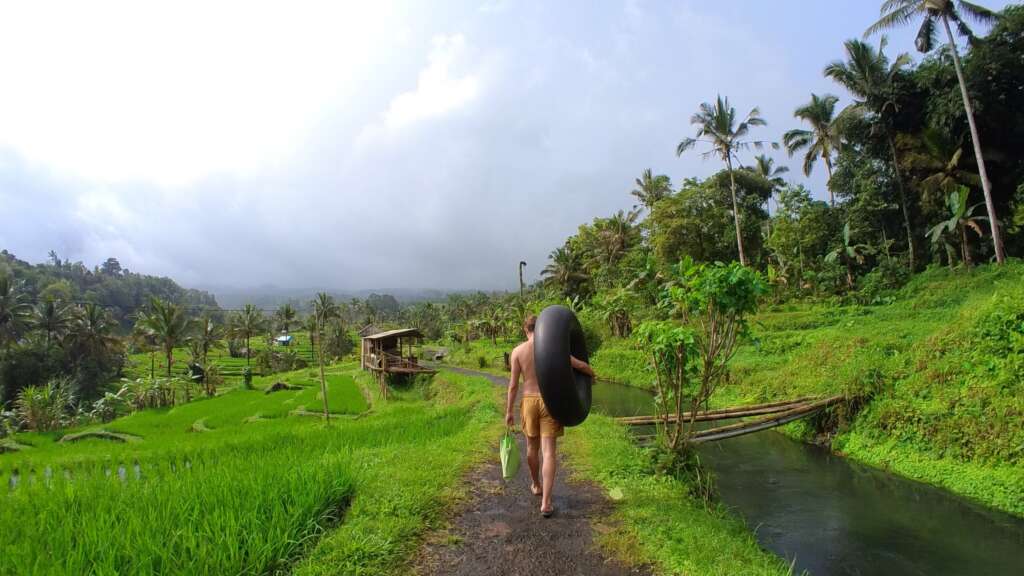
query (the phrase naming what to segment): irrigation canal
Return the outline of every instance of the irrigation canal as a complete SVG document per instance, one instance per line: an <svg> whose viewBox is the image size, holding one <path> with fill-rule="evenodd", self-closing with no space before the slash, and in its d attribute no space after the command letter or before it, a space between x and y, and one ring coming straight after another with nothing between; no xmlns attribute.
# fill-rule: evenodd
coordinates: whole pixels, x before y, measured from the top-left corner
<svg viewBox="0 0 1024 576"><path fill-rule="evenodd" d="M777 433L768 431L700 445L700 455L713 469L722 501L744 517L763 547L795 563L796 573L805 570L813 576L854 575L1021 575L1024 564L1024 520L988 509L948 492L853 462L819 447L804 444ZM653 413L650 394L640 389L603 382L593 388L595 409L613 416L632 416Z"/></svg>

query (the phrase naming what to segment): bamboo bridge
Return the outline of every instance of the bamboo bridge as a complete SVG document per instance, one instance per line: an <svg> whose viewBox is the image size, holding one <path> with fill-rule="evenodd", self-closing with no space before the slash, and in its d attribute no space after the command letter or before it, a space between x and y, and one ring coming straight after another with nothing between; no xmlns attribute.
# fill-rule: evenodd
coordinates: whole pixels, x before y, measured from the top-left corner
<svg viewBox="0 0 1024 576"><path fill-rule="evenodd" d="M684 421L699 422L737 419L758 416L762 417L731 424L697 431L690 437L689 442L698 443L721 440L769 429L812 415L822 410L846 401L845 396L838 395L824 398L812 397L803 397L792 400L696 412L684 412L681 416ZM677 420L674 414L665 416L642 416L620 417L615 420L627 425L653 425L673 423Z"/></svg>

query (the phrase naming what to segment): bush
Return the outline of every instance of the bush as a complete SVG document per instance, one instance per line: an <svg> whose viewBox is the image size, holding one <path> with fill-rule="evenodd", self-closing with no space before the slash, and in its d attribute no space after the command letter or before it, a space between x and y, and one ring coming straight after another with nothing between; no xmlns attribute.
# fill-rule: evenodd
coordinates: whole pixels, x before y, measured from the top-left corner
<svg viewBox="0 0 1024 576"><path fill-rule="evenodd" d="M55 379L42 386L29 386L21 390L15 403L16 412L22 425L30 430L44 432L58 429L64 426L67 420L66 416L72 402L68 381L63 379Z"/></svg>
<svg viewBox="0 0 1024 576"><path fill-rule="evenodd" d="M876 268L860 279L860 289L856 295L856 300L863 304L881 304L890 303L895 300L894 292L903 287L909 280L911 275L906 262L902 259L883 259Z"/></svg>
<svg viewBox="0 0 1024 576"><path fill-rule="evenodd" d="M482 369L488 367L489 363L487 357L483 355L479 355L477 358L478 367Z"/></svg>

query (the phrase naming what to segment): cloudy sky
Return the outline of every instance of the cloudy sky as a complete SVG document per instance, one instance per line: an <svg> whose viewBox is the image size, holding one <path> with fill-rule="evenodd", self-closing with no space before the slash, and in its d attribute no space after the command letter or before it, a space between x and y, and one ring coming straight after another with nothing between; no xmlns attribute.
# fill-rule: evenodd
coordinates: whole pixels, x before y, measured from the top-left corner
<svg viewBox="0 0 1024 576"><path fill-rule="evenodd" d="M134 271L171 276L188 286L371 288L510 288L516 285L516 263L524 258L531 280L541 272L548 253L581 223L632 206L632 182L646 167L673 177L707 176L720 168L696 154L675 158L676 143L694 132L687 120L700 103L727 94L742 113L757 104L770 124L753 134L774 141L796 124L791 111L813 92L844 93L820 75L825 64L842 56L842 40L860 35L877 15L878 0L593 1L357 2L74 1L65 3L42 1L0 3L0 247L36 263L50 251L93 265L112 255ZM913 49L911 29L891 34L891 52ZM792 176L824 197L822 174ZM776 151L775 157L799 173L799 161Z"/></svg>

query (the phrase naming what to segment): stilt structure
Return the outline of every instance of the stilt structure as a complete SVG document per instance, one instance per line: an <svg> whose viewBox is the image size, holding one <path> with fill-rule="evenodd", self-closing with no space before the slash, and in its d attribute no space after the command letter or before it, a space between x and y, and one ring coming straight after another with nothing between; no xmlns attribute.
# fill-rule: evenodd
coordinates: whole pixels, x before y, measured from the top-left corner
<svg viewBox="0 0 1024 576"><path fill-rule="evenodd" d="M434 374L436 370L420 365L414 349L423 339L422 333L417 328L404 328L370 334L362 337L361 346L361 368L372 372L377 380L382 398L387 399L387 374L413 375L418 374Z"/></svg>

